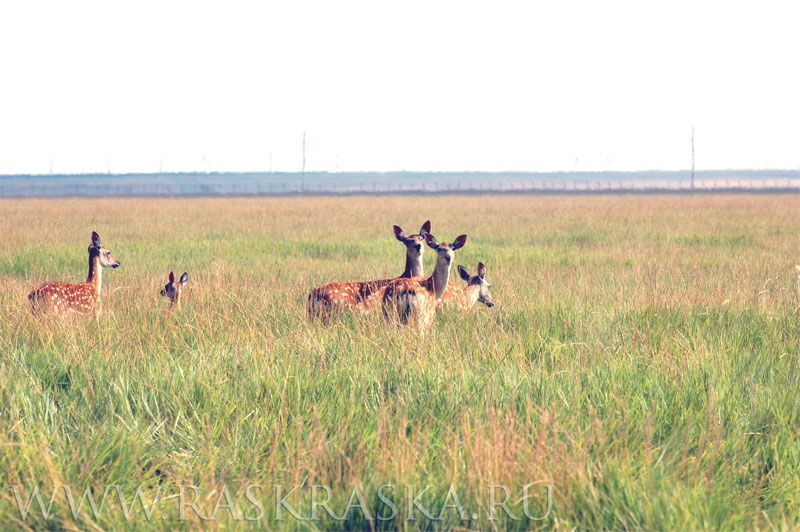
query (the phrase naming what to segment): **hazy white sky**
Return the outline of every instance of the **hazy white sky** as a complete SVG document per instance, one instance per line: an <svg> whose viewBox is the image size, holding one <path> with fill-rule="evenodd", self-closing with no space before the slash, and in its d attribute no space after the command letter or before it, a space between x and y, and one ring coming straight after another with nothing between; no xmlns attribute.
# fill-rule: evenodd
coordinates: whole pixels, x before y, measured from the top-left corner
<svg viewBox="0 0 800 532"><path fill-rule="evenodd" d="M300 170L302 134L307 131L307 170L317 170L373 170L588 170L681 169L690 167L690 131L695 125L696 168L800 168L800 2L614 2L580 1L524 2L237 2L105 1L2 2L0 13L0 173L33 172L69 172L106 172L110 160L111 172L203 170L268 170L283 171Z"/></svg>

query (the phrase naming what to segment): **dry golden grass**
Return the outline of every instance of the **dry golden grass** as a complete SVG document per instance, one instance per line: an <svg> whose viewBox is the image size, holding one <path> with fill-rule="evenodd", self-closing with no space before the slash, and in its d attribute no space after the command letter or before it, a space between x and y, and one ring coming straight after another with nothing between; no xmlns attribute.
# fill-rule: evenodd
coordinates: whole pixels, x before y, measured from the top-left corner
<svg viewBox="0 0 800 532"><path fill-rule="evenodd" d="M0 200L0 403L0 484L29 486L68 483L79 489L115 484L170 487L191 484L201 486L207 511L224 485L244 511L250 510L241 488L257 482L266 485L264 522L242 526L305 529L308 522L276 521L272 484L325 484L333 489L332 507L343 510L355 485L364 492L371 507L381 484L394 483L399 517L408 509L401 486L433 484L423 501L438 511L452 483L471 517L462 522L454 511L444 520L372 522L378 528L622 528L666 529L791 527L799 524L800 472L797 395L800 384L800 324L795 262L800 263L800 202L797 196L486 196L49 200ZM391 235L393 222L413 233L428 218L438 240L470 235L455 261L474 270L478 260L486 263L496 306L463 313L447 308L426 335L387 326L380 316L345 316L328 328L305 320L304 300L311 287L328 280L364 280L400 274L405 250ZM104 273L104 312L99 320L34 320L27 309L26 293L44 280L79 281L85 277L89 233L97 230L122 267ZM532 483L553 485L553 508L544 521L491 520L487 485L504 484L515 493L511 506L521 515L521 487ZM162 504L168 520L125 519L117 509L96 520L87 510L76 520L58 502L52 528L194 528L198 521L178 521L173 499ZM170 270L190 272L181 315L165 316L166 299L158 296ZM13 495L6 493L0 503L3 528L22 525ZM348 520L316 523L321 528L358 528L370 526L351 510ZM234 526L225 510L208 528ZM307 493L292 501L308 515ZM425 256L426 272L432 270L433 252ZM545 507L537 495L535 513Z"/></svg>

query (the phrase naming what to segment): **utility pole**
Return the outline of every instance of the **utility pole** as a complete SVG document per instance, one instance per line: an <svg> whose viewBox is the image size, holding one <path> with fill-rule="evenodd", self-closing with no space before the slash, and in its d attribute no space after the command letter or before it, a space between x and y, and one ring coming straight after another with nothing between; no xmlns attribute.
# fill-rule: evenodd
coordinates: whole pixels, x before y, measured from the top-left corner
<svg viewBox="0 0 800 532"><path fill-rule="evenodd" d="M303 133L302 146L302 156L301 179L301 190L305 191L305 177L306 155L306 129Z"/></svg>
<svg viewBox="0 0 800 532"><path fill-rule="evenodd" d="M269 152L269 173L273 173L273 156L272 152Z"/></svg>
<svg viewBox="0 0 800 532"><path fill-rule="evenodd" d="M52 176L53 172L53 160L51 157L50 162L50 173Z"/></svg>
<svg viewBox="0 0 800 532"><path fill-rule="evenodd" d="M694 189L695 187L695 159L694 136L694 126L692 126L691 139L691 155L692 159L691 178L691 188Z"/></svg>
<svg viewBox="0 0 800 532"><path fill-rule="evenodd" d="M111 173L110 166L110 159L107 159L107 172L110 176Z"/></svg>

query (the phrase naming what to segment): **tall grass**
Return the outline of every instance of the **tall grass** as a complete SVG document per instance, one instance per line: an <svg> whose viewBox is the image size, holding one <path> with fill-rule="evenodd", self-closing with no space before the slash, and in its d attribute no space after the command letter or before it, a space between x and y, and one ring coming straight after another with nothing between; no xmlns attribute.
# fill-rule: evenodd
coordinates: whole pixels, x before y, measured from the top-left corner
<svg viewBox="0 0 800 532"><path fill-rule="evenodd" d="M28 200L0 200L0 529L314 529L766 529L800 527L800 304L793 264L800 259L800 206L796 196L601 197L443 196L373 198ZM479 260L486 263L496 306L464 313L446 308L426 335L387 326L379 315L345 315L332 326L306 322L304 299L312 286L328 280L363 280L400 274L405 250L390 234L393 222L413 232L428 218L440 241L468 232L469 240L455 260L473 270ZM83 280L91 230L97 230L122 267L104 272L103 313L99 319L37 320L28 312L26 294L43 280ZM99 518L86 505L75 519L61 494L46 521L36 507L22 520L13 486L26 498L37 485L47 499L56 484L70 484L77 500L87 486L99 496L107 485L120 485L129 500L139 486L148 502L159 490L167 494L150 520L139 507L128 520L112 496ZM340 521L319 510L318 521L278 520L275 487L304 486L288 499L303 517L311 514L311 484L330 488L330 507L341 515L357 487L372 512L390 513L377 490L397 506L395 519L368 521L354 508ZM199 487L198 507L207 517L225 487L240 518L257 514L244 491L253 484L262 484L263 519L237 521L227 508L205 522L187 505L183 520L178 510L180 486ZM166 300L157 296L170 270L189 273L182 314L165 314ZM449 509L441 520L407 519L410 501L429 484L419 503L438 515L452 485L468 515ZM490 504L492 485L508 486L514 519ZM522 493L530 485L530 514L544 520L524 518ZM544 487L552 486L552 506L548 513ZM434 253L425 257L426 271L432 271Z"/></svg>

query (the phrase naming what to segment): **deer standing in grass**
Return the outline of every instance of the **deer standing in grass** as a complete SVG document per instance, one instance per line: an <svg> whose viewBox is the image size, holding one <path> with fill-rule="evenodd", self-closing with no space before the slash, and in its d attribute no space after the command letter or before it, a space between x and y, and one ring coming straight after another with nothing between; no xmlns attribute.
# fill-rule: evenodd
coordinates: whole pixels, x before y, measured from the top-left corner
<svg viewBox="0 0 800 532"><path fill-rule="evenodd" d="M103 247L97 232L92 232L92 244L88 247L89 261L88 277L85 283L76 283L50 282L43 284L31 292L28 297L33 313L50 312L60 315L67 315L74 313L85 315L99 315L101 311L102 268L106 267L117 268L121 263L111 255L109 250Z"/></svg>
<svg viewBox="0 0 800 532"><path fill-rule="evenodd" d="M451 243L438 243L433 235L429 233L425 235L426 244L437 252L437 261L433 275L424 278L404 279L396 279L386 286L382 299L382 308L384 316L390 321L396 321L405 325L412 323L424 329L430 326L433 320L436 309L448 285L450 270L454 257L455 251L464 246L467 240L467 235L460 235Z"/></svg>
<svg viewBox="0 0 800 532"><path fill-rule="evenodd" d="M377 308L381 300L385 287L395 279L385 279L376 281L358 282L330 282L314 288L309 295L307 305L307 311L310 318L319 317L324 318L348 308L365 311ZM422 277L423 273L424 236L429 233L431 226L430 221L426 221L422 226L419 233L406 236L402 228L394 224L393 229L396 239L406 246L406 262L405 269L398 278Z"/></svg>
<svg viewBox="0 0 800 532"><path fill-rule="evenodd" d="M161 291L160 294L168 298L170 302L168 310L179 311L181 310L181 294L183 286L188 282L188 273L184 272L176 283L174 274L171 270L169 276L169 281Z"/></svg>
<svg viewBox="0 0 800 532"><path fill-rule="evenodd" d="M459 264L458 271L461 278L468 283L463 289L457 283L450 281L441 298L440 305L452 303L465 310L473 307L476 302L480 302L489 307L493 307L494 305L490 292L491 285L485 280L486 272L486 267L482 262L478 262L477 275L471 276L466 268Z"/></svg>

